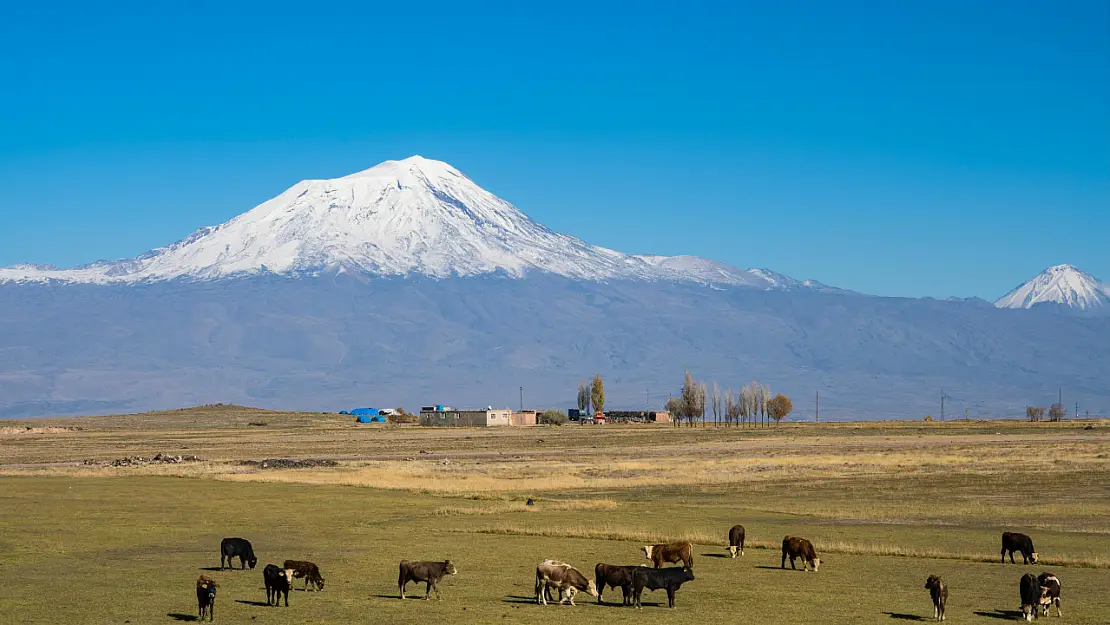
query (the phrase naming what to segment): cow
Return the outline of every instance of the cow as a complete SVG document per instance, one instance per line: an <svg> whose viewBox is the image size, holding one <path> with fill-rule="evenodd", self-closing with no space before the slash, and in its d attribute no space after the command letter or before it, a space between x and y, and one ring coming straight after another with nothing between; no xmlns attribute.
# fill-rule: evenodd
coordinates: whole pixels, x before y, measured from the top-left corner
<svg viewBox="0 0 1110 625"><path fill-rule="evenodd" d="M324 587L324 581L316 564L311 562L291 560L286 560L283 565L285 569L292 569L294 578L304 578L305 585L304 587L307 592L310 581L317 591L321 591Z"/></svg>
<svg viewBox="0 0 1110 625"><path fill-rule="evenodd" d="M1027 573L1021 579L1019 585L1021 600L1021 608L1024 620L1029 622L1038 617L1042 595L1042 590L1038 578L1031 573Z"/></svg>
<svg viewBox="0 0 1110 625"><path fill-rule="evenodd" d="M292 584L292 579L293 571L290 569L284 569L272 564L267 564L263 571L265 585L267 594L267 605L272 605L276 606L280 605L281 597L284 596L285 603L285 607L288 607L288 597Z"/></svg>
<svg viewBox="0 0 1110 625"><path fill-rule="evenodd" d="M934 606L934 621L945 621L945 608L948 595L948 588L945 582L937 575L930 575L927 579L924 587L930 591L930 595Z"/></svg>
<svg viewBox="0 0 1110 625"><path fill-rule="evenodd" d="M1040 602L1040 606L1042 610L1042 615L1047 616L1049 611L1050 606L1055 605L1058 617L1062 617L1062 613L1060 605L1060 597L1061 587L1060 580L1053 574L1048 572L1044 572L1038 577L1038 581L1042 589L1042 594Z"/></svg>
<svg viewBox="0 0 1110 625"><path fill-rule="evenodd" d="M642 592L645 588L651 590L666 589L669 608L675 608L675 594L684 582L695 580L692 568L688 567L671 567L659 569L641 567L633 570L633 604L635 608L642 608L641 601Z"/></svg>
<svg viewBox="0 0 1110 625"><path fill-rule="evenodd" d="M691 543L687 541L644 546L640 548L646 559L651 561L656 569L662 568L665 563L675 563L682 561L684 567L693 568L693 548Z"/></svg>
<svg viewBox="0 0 1110 625"><path fill-rule="evenodd" d="M630 605L632 597L632 575L634 570L638 568L646 568L646 565L634 565L628 566L599 563L595 567L595 580L598 593L597 601L599 605L604 603L602 595L606 587L621 588L622 592L623 605Z"/></svg>
<svg viewBox="0 0 1110 625"><path fill-rule="evenodd" d="M799 558L803 559L803 566L805 571L809 571L811 566L814 572L818 571L821 561L816 555L813 545L807 539L789 536L783 538L782 547L782 555L781 568L785 568L786 559L789 558L792 569L796 571L795 560Z"/></svg>
<svg viewBox="0 0 1110 625"><path fill-rule="evenodd" d="M580 591L584 591L595 597L599 595L595 582L585 577L578 569L565 563L552 560L546 560L536 567L536 577L535 594L537 604L547 605L549 587L556 587L560 592L560 604L568 603L574 605L573 596Z"/></svg>
<svg viewBox="0 0 1110 625"><path fill-rule="evenodd" d="M742 525L734 525L729 532L729 549L732 558L744 555L745 529Z"/></svg>
<svg viewBox="0 0 1110 625"><path fill-rule="evenodd" d="M1007 553L1009 554L1010 562L1014 563L1013 553L1016 551L1020 552L1023 558L1023 564L1036 564L1038 559L1038 555L1035 550L1031 539L1027 535L1019 533L1004 532L1002 535L1002 548L1001 552L1002 560L1005 564Z"/></svg>
<svg viewBox="0 0 1110 625"><path fill-rule="evenodd" d="M430 599L431 592L435 592L437 600L441 599L437 584L444 576L457 574L457 569L450 560L440 561L412 561L404 560L399 563L399 573L398 584L401 600L406 599L405 588L410 581L418 583L426 582L425 600Z"/></svg>
<svg viewBox="0 0 1110 625"><path fill-rule="evenodd" d="M198 603L198 620L203 621L207 614L210 621L214 620L214 604L216 593L216 585L215 581L201 574L196 583L196 592Z"/></svg>
<svg viewBox="0 0 1110 625"><path fill-rule="evenodd" d="M250 542L241 538L224 538L221 542L221 571L225 568L224 564L226 559L227 568L232 568L232 558L239 557L241 562L241 568L246 569L248 565L253 570L257 563L257 559L254 553Z"/></svg>

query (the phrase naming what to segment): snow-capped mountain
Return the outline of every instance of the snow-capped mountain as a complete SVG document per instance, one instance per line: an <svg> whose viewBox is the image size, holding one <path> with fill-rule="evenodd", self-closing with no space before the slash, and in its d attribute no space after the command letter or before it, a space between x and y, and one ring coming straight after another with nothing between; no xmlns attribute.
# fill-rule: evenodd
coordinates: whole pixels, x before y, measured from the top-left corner
<svg viewBox="0 0 1110 625"><path fill-rule="evenodd" d="M1038 304L1056 304L1083 311L1110 310L1110 284L1103 283L1094 277L1071 265L1064 264L1051 267L1019 286L995 302L999 308L1030 308Z"/></svg>
<svg viewBox="0 0 1110 625"><path fill-rule="evenodd" d="M510 204L489 193L447 163L415 156L399 161L387 161L369 169L337 179L301 181L278 196L221 225L203 228L180 242L128 260L96 263L67 270L31 264L0 269L0 282L58 281L80 283L127 283L178 279L201 280L256 274L314 275L351 272L374 276L422 275L441 278L502 272L515 278L536 270L574 279L599 280L616 279L673 280L750 286L771 290L821 287L762 270L747 271L698 257L635 256L588 244L580 239L551 231Z"/></svg>

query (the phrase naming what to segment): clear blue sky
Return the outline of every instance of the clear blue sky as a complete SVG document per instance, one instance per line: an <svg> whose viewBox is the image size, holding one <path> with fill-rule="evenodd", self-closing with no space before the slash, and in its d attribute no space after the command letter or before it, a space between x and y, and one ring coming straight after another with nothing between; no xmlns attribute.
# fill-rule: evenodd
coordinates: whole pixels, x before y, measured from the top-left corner
<svg viewBox="0 0 1110 625"><path fill-rule="evenodd" d="M473 3L429 1L362 3L11 3L0 23L0 263L41 262L62 266L132 256L243 212L303 178L334 177L414 153L451 162L480 184L554 229L627 252L699 255L881 295L997 297L1050 264L1069 262L1110 281L1110 4L1104 0L957 0L858 1Z"/></svg>

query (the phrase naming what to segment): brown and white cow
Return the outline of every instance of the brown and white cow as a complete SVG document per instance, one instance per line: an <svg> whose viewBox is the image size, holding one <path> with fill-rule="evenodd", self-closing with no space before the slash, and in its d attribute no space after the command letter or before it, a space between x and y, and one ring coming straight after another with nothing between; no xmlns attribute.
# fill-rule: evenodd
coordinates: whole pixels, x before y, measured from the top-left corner
<svg viewBox="0 0 1110 625"><path fill-rule="evenodd" d="M324 582L318 567L315 563L306 561L286 560L283 565L285 569L293 570L293 578L303 578L305 583L305 589L307 592L310 581L316 590L323 590Z"/></svg>
<svg viewBox="0 0 1110 625"><path fill-rule="evenodd" d="M640 548L646 559L651 561L655 568L661 568L666 563L675 563L682 561L684 567L693 568L693 545L687 541L653 545L646 545Z"/></svg>
<svg viewBox="0 0 1110 625"><path fill-rule="evenodd" d="M547 605L549 588L557 588L560 593L560 604L567 603L574 605L573 596L581 590L593 596L597 598L598 594L594 581L587 578L576 568L568 564L554 560L546 560L536 567L536 579L535 594L537 604Z"/></svg>
<svg viewBox="0 0 1110 625"><path fill-rule="evenodd" d="M786 559L789 558L792 569L796 569L795 560L799 558L803 559L803 566L805 571L809 571L811 566L814 572L818 571L821 561L816 555L815 550L811 542L806 539L797 537L787 536L783 538L782 547L782 557L781 568L785 568Z"/></svg>
<svg viewBox="0 0 1110 625"><path fill-rule="evenodd" d="M1038 578L1041 588L1042 595L1040 601L1041 612L1043 616L1048 616L1050 606L1055 605L1058 617L1062 616L1060 601L1061 586L1059 578L1053 574L1048 572L1043 572Z"/></svg>
<svg viewBox="0 0 1110 625"><path fill-rule="evenodd" d="M745 529L743 525L734 525L729 532L729 550L732 558L744 555Z"/></svg>

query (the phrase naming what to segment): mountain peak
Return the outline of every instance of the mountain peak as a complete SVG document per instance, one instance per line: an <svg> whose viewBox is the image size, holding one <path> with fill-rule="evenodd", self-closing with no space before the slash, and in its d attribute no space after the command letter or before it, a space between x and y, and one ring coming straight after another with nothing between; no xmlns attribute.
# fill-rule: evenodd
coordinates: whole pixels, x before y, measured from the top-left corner
<svg viewBox="0 0 1110 625"><path fill-rule="evenodd" d="M1101 282L1093 276L1070 264L1060 264L1049 267L1030 280L1020 285L994 303L1001 308L1030 308L1038 304L1052 303L1083 311L1105 309L1110 310L1110 285Z"/></svg>
<svg viewBox="0 0 1110 625"><path fill-rule="evenodd" d="M279 195L220 225L202 228L181 241L126 260L96 263L68 270L27 266L0 268L0 281L56 281L82 283L129 283L178 279L210 280L255 274L310 275L339 272L376 276L424 275L436 278L502 273L517 278L535 270L579 280L659 280L738 285L774 290L815 287L766 271L748 271L699 257L634 256L596 246L571 236L554 232L531 219L513 205L484 190L448 163L415 155L404 159L386 161L368 169L335 179L301 181Z"/></svg>

